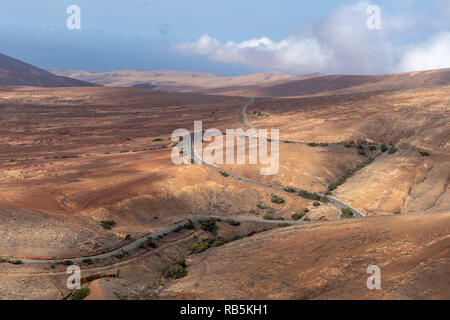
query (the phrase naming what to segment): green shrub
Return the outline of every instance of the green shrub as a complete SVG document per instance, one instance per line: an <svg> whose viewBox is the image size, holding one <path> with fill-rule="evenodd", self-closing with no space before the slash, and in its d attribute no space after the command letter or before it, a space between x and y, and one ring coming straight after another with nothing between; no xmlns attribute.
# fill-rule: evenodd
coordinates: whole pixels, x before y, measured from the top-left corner
<svg viewBox="0 0 450 320"><path fill-rule="evenodd" d="M65 261L61 261L60 264L67 266L73 265L73 261L69 260L63 260Z"/></svg>
<svg viewBox="0 0 450 320"><path fill-rule="evenodd" d="M329 201L328 197L324 196L322 197L320 197L319 201L323 203L328 203Z"/></svg>
<svg viewBox="0 0 450 320"><path fill-rule="evenodd" d="M365 154L364 150L359 149L358 152L359 155L365 155Z"/></svg>
<svg viewBox="0 0 450 320"><path fill-rule="evenodd" d="M387 146L384 144L383 143L380 147L380 151L384 153L385 152L388 150Z"/></svg>
<svg viewBox="0 0 450 320"><path fill-rule="evenodd" d="M291 224L287 223L281 223L277 225L280 227L287 227Z"/></svg>
<svg viewBox="0 0 450 320"><path fill-rule="evenodd" d="M426 151L420 151L420 155L423 157L428 156L430 156L430 153Z"/></svg>
<svg viewBox="0 0 450 320"><path fill-rule="evenodd" d="M100 222L101 226L105 229L109 230L113 228L112 227L116 226L116 222L112 220L104 220Z"/></svg>
<svg viewBox="0 0 450 320"><path fill-rule="evenodd" d="M311 200L319 200L320 198L320 196L315 193L311 193L305 190L299 190L298 195L303 198Z"/></svg>
<svg viewBox="0 0 450 320"><path fill-rule="evenodd" d="M341 211L341 218L345 219L349 218L353 218L353 214L349 208L342 208Z"/></svg>
<svg viewBox="0 0 450 320"><path fill-rule="evenodd" d="M264 209L262 210L267 209L268 209L268 207L262 204L257 204L257 207L260 209Z"/></svg>
<svg viewBox="0 0 450 320"><path fill-rule="evenodd" d="M190 230L195 228L194 224L193 223L189 218L186 223L177 227L174 231L174 232L178 232L184 229Z"/></svg>
<svg viewBox="0 0 450 320"><path fill-rule="evenodd" d="M216 219L208 219L206 220L202 220L200 221L201 229L212 234L217 234L218 227L216 224Z"/></svg>
<svg viewBox="0 0 450 320"><path fill-rule="evenodd" d="M227 177L230 175L226 173L227 172L221 171L220 173L223 177Z"/></svg>
<svg viewBox="0 0 450 320"><path fill-rule="evenodd" d="M82 300L88 296L91 292L90 288L86 288L88 287L84 288L77 289L73 292L72 293L68 299L71 300Z"/></svg>
<svg viewBox="0 0 450 320"><path fill-rule="evenodd" d="M317 207L320 206L320 202L318 201L314 201L313 204L313 206Z"/></svg>
<svg viewBox="0 0 450 320"><path fill-rule="evenodd" d="M191 245L190 248L189 247L191 253L200 253L210 248L211 244L209 241L211 239L206 239L201 242Z"/></svg>
<svg viewBox="0 0 450 320"><path fill-rule="evenodd" d="M82 262L89 265L93 263L93 260L90 258L86 258L82 260Z"/></svg>
<svg viewBox="0 0 450 320"><path fill-rule="evenodd" d="M370 151L375 151L377 149L376 146L371 145L369 148Z"/></svg>
<svg viewBox="0 0 450 320"><path fill-rule="evenodd" d="M233 226L239 226L240 224L240 222L230 219L226 220L226 222Z"/></svg>
<svg viewBox="0 0 450 320"><path fill-rule="evenodd" d="M187 275L187 271L185 269L186 266L184 260L180 260L166 267L162 270L162 275L166 278L172 278L176 279L181 278Z"/></svg>
<svg viewBox="0 0 450 320"><path fill-rule="evenodd" d="M278 195L272 194L271 197L271 201L272 203L281 204L285 203L285 200L283 198L276 196Z"/></svg>
<svg viewBox="0 0 450 320"><path fill-rule="evenodd" d="M195 227L193 222L191 222L193 221L189 219L188 218L187 223L184 224L184 228L190 230L194 229Z"/></svg>
<svg viewBox="0 0 450 320"><path fill-rule="evenodd" d="M308 143L308 146L312 147L316 147L320 145L314 142L311 143Z"/></svg>
<svg viewBox="0 0 450 320"><path fill-rule="evenodd" d="M292 214L291 218L293 219L291 220L298 220L302 218L304 215L305 217L305 213L299 212L301 213L296 213Z"/></svg>
<svg viewBox="0 0 450 320"><path fill-rule="evenodd" d="M264 215L263 218L265 220L275 220L275 218L273 216L269 215Z"/></svg>
<svg viewBox="0 0 450 320"><path fill-rule="evenodd" d="M353 145L348 143L345 143L344 146L346 148L352 148Z"/></svg>
<svg viewBox="0 0 450 320"><path fill-rule="evenodd" d="M290 186L286 187L285 186L284 191L291 193L293 193L297 190L296 189Z"/></svg>
<svg viewBox="0 0 450 320"><path fill-rule="evenodd" d="M152 248L156 248L157 246L157 245L153 240L152 238L149 239L144 242L145 247L146 246Z"/></svg>
<svg viewBox="0 0 450 320"><path fill-rule="evenodd" d="M399 211L394 212L395 215L398 215L402 213Z"/></svg>
<svg viewBox="0 0 450 320"><path fill-rule="evenodd" d="M11 264L18 265L22 264L22 261L18 259L14 260L9 260L8 262Z"/></svg>
<svg viewBox="0 0 450 320"><path fill-rule="evenodd" d="M388 154L395 154L398 150L395 146L391 146L391 148L389 148Z"/></svg>
<svg viewBox="0 0 450 320"><path fill-rule="evenodd" d="M155 139L151 140L154 142L163 141L161 138L157 138Z"/></svg>
<svg viewBox="0 0 450 320"><path fill-rule="evenodd" d="M330 184L328 187L328 191L334 191L337 187L337 185L335 184Z"/></svg>

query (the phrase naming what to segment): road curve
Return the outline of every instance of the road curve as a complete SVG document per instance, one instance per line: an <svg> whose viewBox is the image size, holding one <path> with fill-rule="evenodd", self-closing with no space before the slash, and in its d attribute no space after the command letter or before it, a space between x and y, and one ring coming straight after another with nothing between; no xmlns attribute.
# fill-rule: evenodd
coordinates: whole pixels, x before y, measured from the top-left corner
<svg viewBox="0 0 450 320"><path fill-rule="evenodd" d="M283 190L286 188L285 186L267 183L256 180L251 179L241 176L235 174L217 167L204 161L196 155L193 145L194 145L194 136L192 133L191 138L191 156L195 159L197 163L200 163L205 166L217 171L226 173L228 175L234 178L251 183L266 187L274 188L279 190ZM318 195L322 197L326 196L330 202L337 206L341 208L349 209L352 213L357 218L365 217L365 215L357 210L332 197L328 196L324 194L318 193ZM242 107L242 115L243 121L247 127L251 129L256 129L252 127L248 120L247 112L247 108L255 102L255 98L251 98L249 102ZM292 142L299 144L305 144L307 143L301 142ZM300 190L294 190L297 192Z"/></svg>

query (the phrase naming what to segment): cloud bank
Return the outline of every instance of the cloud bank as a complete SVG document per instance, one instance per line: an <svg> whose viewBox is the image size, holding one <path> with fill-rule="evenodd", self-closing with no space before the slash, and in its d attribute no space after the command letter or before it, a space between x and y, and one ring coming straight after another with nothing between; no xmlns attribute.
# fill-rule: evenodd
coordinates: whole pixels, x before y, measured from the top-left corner
<svg viewBox="0 0 450 320"><path fill-rule="evenodd" d="M301 28L285 39L277 42L267 37L255 38L237 43L232 41L222 43L208 34L203 35L197 40L193 42L185 42L174 45L174 49L180 53L189 55L193 54L207 56L211 61L249 65L265 69L274 69L288 71L296 73L306 73L319 72L323 73L376 74L443 68L450 67L450 32L444 31L434 36L422 43L400 46L394 44L396 38L400 38L407 33L419 29L422 22L416 14L405 14L394 16L382 12L381 30L371 30L367 27L366 22L369 16L367 9L370 4L364 0L357 3L340 8L321 21L307 27Z"/></svg>

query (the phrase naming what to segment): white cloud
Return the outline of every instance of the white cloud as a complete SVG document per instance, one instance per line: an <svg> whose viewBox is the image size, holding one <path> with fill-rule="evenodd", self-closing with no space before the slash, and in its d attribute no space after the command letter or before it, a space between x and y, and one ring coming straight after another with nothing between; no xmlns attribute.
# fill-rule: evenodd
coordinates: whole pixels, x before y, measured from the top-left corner
<svg viewBox="0 0 450 320"><path fill-rule="evenodd" d="M443 32L433 37L428 42L411 47L406 50L398 67L398 71L408 71L423 70L445 68L450 67L450 32Z"/></svg>
<svg viewBox="0 0 450 320"><path fill-rule="evenodd" d="M341 7L320 22L299 30L287 38L277 42L265 37L257 39L252 39L238 43L231 41L223 43L206 34L202 36L196 41L177 44L173 48L184 54L195 54L206 55L211 61L231 63L239 63L269 69L275 69L301 73L320 72L324 73L375 74L450 67L449 58L449 50L450 44L448 32L440 34L422 44L403 48L394 46L390 40L401 33L416 27L421 23L415 14L403 13L394 17L382 11L381 30L369 30L366 26L368 1L361 1L357 3Z"/></svg>

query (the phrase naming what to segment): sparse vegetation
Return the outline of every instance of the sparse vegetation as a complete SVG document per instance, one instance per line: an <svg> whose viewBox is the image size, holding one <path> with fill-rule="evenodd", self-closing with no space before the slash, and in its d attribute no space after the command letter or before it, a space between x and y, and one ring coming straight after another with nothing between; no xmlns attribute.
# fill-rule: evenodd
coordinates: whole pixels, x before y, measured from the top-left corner
<svg viewBox="0 0 450 320"><path fill-rule="evenodd" d="M388 150L387 146L384 144L383 143L380 147L380 151L384 153L385 152Z"/></svg>
<svg viewBox="0 0 450 320"><path fill-rule="evenodd" d="M69 260L64 260L59 263L66 266L68 266L73 265L73 261Z"/></svg>
<svg viewBox="0 0 450 320"><path fill-rule="evenodd" d="M109 230L111 230L115 225L116 227L116 222L112 220L102 220L100 223L103 228Z"/></svg>
<svg viewBox="0 0 450 320"><path fill-rule="evenodd" d="M239 226L240 224L240 222L235 220L229 219L225 221L227 222L227 223L233 226Z"/></svg>
<svg viewBox="0 0 450 320"><path fill-rule="evenodd" d="M82 300L88 296L91 292L90 288L86 288L88 287L84 288L77 289L73 292L72 293L68 299L71 300Z"/></svg>
<svg viewBox="0 0 450 320"><path fill-rule="evenodd" d="M269 215L264 215L263 218L265 220L275 220L275 218L273 216Z"/></svg>
<svg viewBox="0 0 450 320"><path fill-rule="evenodd" d="M394 212L395 215L398 215L402 213L399 211Z"/></svg>
<svg viewBox="0 0 450 320"><path fill-rule="evenodd" d="M18 265L22 264L22 261L18 259L14 259L16 260L10 260L8 261L9 263L14 265Z"/></svg>
<svg viewBox="0 0 450 320"><path fill-rule="evenodd" d="M351 177L358 171L371 164L375 160L372 158L370 158L365 161L357 165L358 166L354 168L347 171L345 175L339 179L336 183L331 184L328 186L328 190L331 194L331 191L333 191L339 186L343 184L347 181L347 179Z"/></svg>
<svg viewBox="0 0 450 320"><path fill-rule="evenodd" d="M220 174L224 177L228 177L229 175L229 174L223 171L221 171Z"/></svg>
<svg viewBox="0 0 450 320"><path fill-rule="evenodd" d="M291 219L294 220L299 220L306 214L304 213L299 212L301 213L296 213L292 214Z"/></svg>
<svg viewBox="0 0 450 320"><path fill-rule="evenodd" d="M311 200L319 200L320 198L320 196L316 193L311 193L305 190L299 190L298 195L303 198Z"/></svg>
<svg viewBox="0 0 450 320"><path fill-rule="evenodd" d="M93 264L93 260L90 258L86 258L82 260L82 262L88 265L89 265Z"/></svg>
<svg viewBox="0 0 450 320"><path fill-rule="evenodd" d="M322 197L320 197L319 201L323 203L328 203L329 201L328 197L324 196Z"/></svg>
<svg viewBox="0 0 450 320"><path fill-rule="evenodd" d="M296 189L290 186L287 187L286 188L285 186L284 191L291 193L297 192L296 191Z"/></svg>
<svg viewBox="0 0 450 320"><path fill-rule="evenodd" d="M186 266L184 260L180 260L166 267L162 270L162 275L166 278L172 278L176 279L181 278L187 275L187 271L185 270Z"/></svg>
<svg viewBox="0 0 450 320"><path fill-rule="evenodd" d="M291 225L288 223L281 223L277 225L280 227L287 227Z"/></svg>
<svg viewBox="0 0 450 320"><path fill-rule="evenodd" d="M320 206L320 202L318 201L314 201L313 204L313 206L317 207Z"/></svg>
<svg viewBox="0 0 450 320"><path fill-rule="evenodd" d="M184 224L177 227L174 231L174 232L178 232L184 229L190 230L195 228L193 223L189 218L188 221Z"/></svg>
<svg viewBox="0 0 450 320"><path fill-rule="evenodd" d="M205 220L200 220L201 229L214 235L218 234L217 233L218 227L216 223L216 219L207 219Z"/></svg>
<svg viewBox="0 0 450 320"><path fill-rule="evenodd" d="M160 138L156 138L156 139L151 140L154 142L164 141Z"/></svg>
<svg viewBox="0 0 450 320"><path fill-rule="evenodd" d="M292 214L291 218L293 219L291 220L298 220L302 218L310 211L307 207L303 208L300 212Z"/></svg>
<svg viewBox="0 0 450 320"><path fill-rule="evenodd" d="M278 195L272 194L271 197L271 201L272 203L281 204L285 203L285 200L283 198L276 196Z"/></svg>
<svg viewBox="0 0 450 320"><path fill-rule="evenodd" d="M420 151L420 155L423 157L430 156L430 153L426 151Z"/></svg>
<svg viewBox="0 0 450 320"><path fill-rule="evenodd" d="M257 207L260 209L264 209L262 210L268 209L268 207L262 204L257 204Z"/></svg>
<svg viewBox="0 0 450 320"><path fill-rule="evenodd" d="M395 154L398 150L395 146L391 146L389 149L388 154Z"/></svg>
<svg viewBox="0 0 450 320"><path fill-rule="evenodd" d="M341 211L341 218L345 219L352 218L353 218L353 214L349 208L342 208Z"/></svg>
<svg viewBox="0 0 450 320"><path fill-rule="evenodd" d="M220 238L217 239L213 238L207 238L198 243L192 245L190 248L191 253L200 253L212 247L218 247L223 245L227 243L228 241L224 239Z"/></svg>

